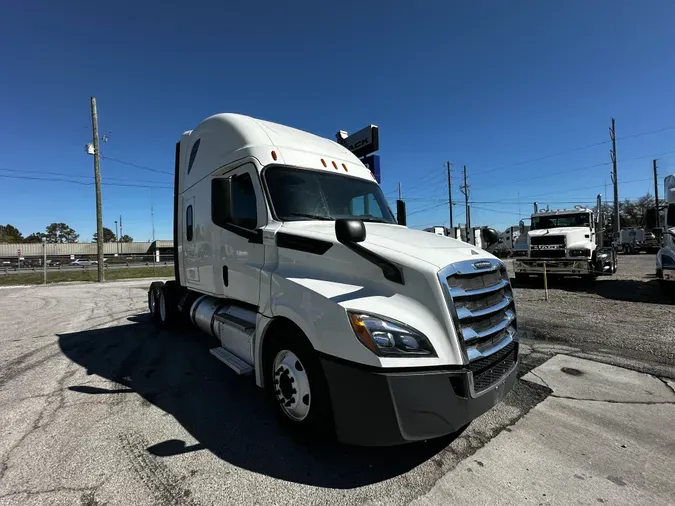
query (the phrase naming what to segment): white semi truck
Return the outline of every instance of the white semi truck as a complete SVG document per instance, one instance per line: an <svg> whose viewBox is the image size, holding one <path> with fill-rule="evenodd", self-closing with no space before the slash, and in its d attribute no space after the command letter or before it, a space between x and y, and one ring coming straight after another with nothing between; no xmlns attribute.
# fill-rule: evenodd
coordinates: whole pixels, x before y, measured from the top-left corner
<svg viewBox="0 0 675 506"><path fill-rule="evenodd" d="M600 275L613 275L617 269L617 256L614 247L603 247L601 216L597 215L592 209L580 206L564 210L538 210L537 203L534 203L534 212L531 216L531 229L527 232L528 244L526 256L521 256L514 260L514 272L517 280L524 281L531 275L543 275L545 268L548 275L555 276L578 276L593 280ZM598 209L601 209L600 195L598 197Z"/></svg>
<svg viewBox="0 0 675 506"><path fill-rule="evenodd" d="M663 246L656 255L656 274L657 278L665 281L675 281L675 174L666 177L664 181L664 196L667 204L666 217L666 223L663 236Z"/></svg>
<svg viewBox="0 0 675 506"><path fill-rule="evenodd" d="M422 440L455 432L498 403L515 384L518 360L517 322L513 295L504 263L475 246L398 225L373 174L348 149L332 141L285 126L234 114L218 114L205 119L194 130L185 132L176 147L174 216L175 280L152 283L148 293L149 310L160 325L169 325L183 317L221 343L210 352L238 374L253 373L257 385L266 390L281 420L304 433L338 438L342 442L361 445L386 445Z"/></svg>

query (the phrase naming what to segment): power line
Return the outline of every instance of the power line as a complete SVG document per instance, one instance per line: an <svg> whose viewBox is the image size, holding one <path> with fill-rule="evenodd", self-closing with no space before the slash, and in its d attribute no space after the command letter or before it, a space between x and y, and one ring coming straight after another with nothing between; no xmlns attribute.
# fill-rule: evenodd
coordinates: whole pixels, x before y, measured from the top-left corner
<svg viewBox="0 0 675 506"><path fill-rule="evenodd" d="M488 169L473 174L478 175L504 169L511 168L548 159L580 151L611 143L611 140L606 140L570 149L556 153L543 156L492 169ZM624 140L659 133L675 129L675 125L654 130L637 133L615 138L617 140Z"/></svg>
<svg viewBox="0 0 675 506"><path fill-rule="evenodd" d="M40 171L20 169L12 169L0 168L0 172L15 172L22 173L52 175L91 180L94 176L88 176L64 173L47 171ZM155 183L163 185L169 184L168 182L162 181L138 180L134 179L135 182L142 183ZM108 177L102 177L103 181L104 180L128 181L130 178L126 178Z"/></svg>
<svg viewBox="0 0 675 506"><path fill-rule="evenodd" d="M591 186L584 186L584 187L565 190L558 190L550 192L540 194L532 195L520 196L520 199L527 198L535 198L555 194L584 190L591 188L604 188L604 182L603 184ZM649 181L653 179L649 178L650 179L642 179L623 181L620 183L624 184L640 182ZM504 199L504 201L517 201L517 198L511 198L509 199Z"/></svg>
<svg viewBox="0 0 675 506"><path fill-rule="evenodd" d="M140 165L122 160L101 155L101 158L118 163L136 168L143 170L170 175L174 176L173 172L165 171L145 166Z"/></svg>
<svg viewBox="0 0 675 506"><path fill-rule="evenodd" d="M45 178L29 176L20 176L0 174L0 178L31 180L54 182L62 182L74 184L78 184L84 186L90 186L94 185L94 182L86 182L69 179L51 178ZM136 184L108 183L103 182L102 184L106 186L133 187L147 188L166 189L170 190L174 188L168 186L156 186Z"/></svg>

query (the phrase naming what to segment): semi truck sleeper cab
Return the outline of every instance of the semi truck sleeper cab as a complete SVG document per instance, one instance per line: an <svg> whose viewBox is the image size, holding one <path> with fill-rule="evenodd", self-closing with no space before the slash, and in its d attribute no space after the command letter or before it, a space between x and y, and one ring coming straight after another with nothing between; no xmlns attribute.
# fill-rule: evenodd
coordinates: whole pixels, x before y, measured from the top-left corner
<svg viewBox="0 0 675 506"><path fill-rule="evenodd" d="M400 226L396 221L373 174L349 151L335 142L285 126L234 114L218 114L204 120L193 130L184 133L176 147L174 211L175 281L152 283L148 292L149 311L160 325L169 325L182 317L221 342L211 353L239 374L254 374L256 384L266 390L282 422L302 431L358 445L389 445L437 437L457 431L499 402L514 385L518 362L517 320L513 294L504 263L473 245Z"/></svg>

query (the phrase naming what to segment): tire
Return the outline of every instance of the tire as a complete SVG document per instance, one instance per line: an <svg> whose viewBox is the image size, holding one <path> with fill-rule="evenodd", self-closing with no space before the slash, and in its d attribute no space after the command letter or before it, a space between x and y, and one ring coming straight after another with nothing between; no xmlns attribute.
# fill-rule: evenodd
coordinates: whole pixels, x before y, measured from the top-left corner
<svg viewBox="0 0 675 506"><path fill-rule="evenodd" d="M148 304L149 310L151 317L154 321L159 321L159 313L158 308L159 292L162 288L163 284L162 282L153 282L150 287L148 294Z"/></svg>
<svg viewBox="0 0 675 506"><path fill-rule="evenodd" d="M170 287L164 284L158 291L157 307L158 321L161 325L165 327L172 323L176 317L177 309L174 298L174 294Z"/></svg>
<svg viewBox="0 0 675 506"><path fill-rule="evenodd" d="M304 440L329 442L335 440L335 431L329 391L325 375L315 351L302 332L292 325L286 325L269 337L264 350L265 389L281 424Z"/></svg>

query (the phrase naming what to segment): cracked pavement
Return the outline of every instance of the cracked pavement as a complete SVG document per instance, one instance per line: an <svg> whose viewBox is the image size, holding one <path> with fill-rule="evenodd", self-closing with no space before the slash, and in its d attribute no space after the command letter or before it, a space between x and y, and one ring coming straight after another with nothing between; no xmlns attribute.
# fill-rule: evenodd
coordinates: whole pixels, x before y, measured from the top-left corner
<svg viewBox="0 0 675 506"><path fill-rule="evenodd" d="M638 449L650 442L630 417L673 407L667 396L675 385L673 364L618 354L607 346L583 347L577 334L573 343L523 339L520 380L502 403L475 421L458 437L393 448L369 449L338 446L309 446L281 431L263 395L249 377L237 377L207 352L215 343L197 331L160 331L148 320L146 304L148 280L0 289L0 505L110 505L313 504L447 504L447 495L437 495L440 486L471 490L473 476L461 466L470 466L475 474L495 464L516 471L524 460L514 453L509 461L492 450L497 443L526 445L542 409L553 409L544 433L554 438L554 428L569 422L553 408L570 403L631 410L612 415L628 427ZM547 371L547 365L563 356L633 369L651 377L649 406L625 403L643 399L630 380L619 384L626 393L619 403L604 402L608 387L597 385L583 392L583 400L561 398L580 395L574 388L565 387L565 381L591 378ZM636 482L632 474L606 471L610 485L624 491ZM543 468L567 462L565 453L542 452ZM527 479L519 477L509 497L522 499ZM609 426L622 432L619 422L610 420ZM603 490L597 498L612 497ZM653 465L671 464L663 459ZM664 448L674 449L672 440Z"/></svg>

